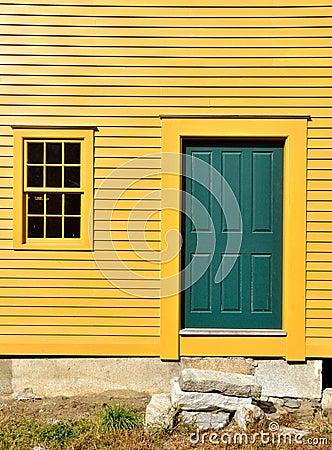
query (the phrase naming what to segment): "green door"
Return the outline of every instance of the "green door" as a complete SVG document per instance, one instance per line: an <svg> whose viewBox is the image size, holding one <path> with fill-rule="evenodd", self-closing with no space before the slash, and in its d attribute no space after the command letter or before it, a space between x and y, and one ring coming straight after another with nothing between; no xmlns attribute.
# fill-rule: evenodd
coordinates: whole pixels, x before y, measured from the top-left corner
<svg viewBox="0 0 332 450"><path fill-rule="evenodd" d="M282 207L283 185L283 144L279 142L231 141L189 141L184 143L183 182L183 225L184 241L182 257L183 267L183 295L184 299L183 324L184 328L281 328L282 258ZM227 245L232 236L243 236L238 252L230 251ZM239 212L231 205L232 200L225 190L228 184L238 203ZM222 205L218 200L219 195Z"/></svg>

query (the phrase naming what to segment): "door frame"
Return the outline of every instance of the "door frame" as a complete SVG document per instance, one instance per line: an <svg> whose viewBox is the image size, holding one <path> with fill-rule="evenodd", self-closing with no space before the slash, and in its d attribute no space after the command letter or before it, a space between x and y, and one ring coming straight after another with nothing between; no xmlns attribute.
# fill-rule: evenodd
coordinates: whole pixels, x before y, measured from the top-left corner
<svg viewBox="0 0 332 450"><path fill-rule="evenodd" d="M162 161L161 236L162 242L160 324L160 358L167 360L176 360L181 356L242 356L285 357L291 361L300 361L305 359L305 292L306 270L306 205L307 127L309 116L192 116L166 115L160 116L162 125ZM180 336L181 295L180 291L181 249L181 242L179 238L181 231L181 162L182 140L191 138L238 139L283 139L285 143L284 150L283 241L282 300L282 329L286 332L284 336L242 336ZM175 229L178 233L167 233ZM167 249L172 249L171 255Z"/></svg>
<svg viewBox="0 0 332 450"><path fill-rule="evenodd" d="M213 167L212 171L218 171L222 167L223 155L218 163L222 166L217 169L213 162L227 148L226 155L241 153L240 161L242 177L248 172L253 161L249 155L253 152L261 155L267 152L273 156L269 161L271 165L271 194L273 198L273 207L271 204L273 218L270 224L273 242L270 239L268 244L274 248L263 249L268 253L273 252L270 262L272 293L270 300L272 309L267 312L262 311L258 312L252 311L250 317L246 314L246 321L242 317L242 304L241 311L225 311L210 310L201 313L197 311L193 312L188 305L190 294L190 288L193 296L196 290L193 286L182 290L181 309L181 327L180 336L233 335L258 335L265 334L271 336L285 336L286 332L282 328L282 294L281 290L282 274L282 242L283 208L282 202L283 196L283 164L284 144L283 140L274 140L237 139L219 140L209 139L199 140L189 139L182 142L182 155L194 155L185 148L195 148L194 152L208 151L210 162ZM244 245L251 245L249 236L244 234L249 231L245 224L249 220L244 217L244 205L249 201L245 197L246 188L242 185L238 192L238 205L241 210L243 231L240 238L235 238L232 248L228 247L227 253L237 252L237 245L241 245L241 253L247 253L242 251ZM181 216L183 243L181 251L181 267L183 272L188 261L188 255L193 249L188 243L190 239L190 232L188 237L185 227L188 222L186 208L182 198L182 208L183 212ZM212 309L216 308L215 296L221 295L224 289L220 286L223 282L210 288L210 305ZM190 188L191 183L183 175L185 168L182 172L182 185L183 195L194 195ZM238 262L238 269L233 268L232 272L238 270L243 275L250 266L245 265L244 259L237 260L230 258L235 266ZM252 231L252 239L259 245L260 238L266 239L271 234L264 232L255 237L255 231L250 229L249 235ZM251 297L249 291L243 293L245 298L241 298L240 291L238 299L244 305L248 305ZM220 268L220 260L219 257L209 276L215 277ZM250 249L256 256L263 252L262 248L258 249L256 245ZM211 210L211 217L214 227L219 227L224 223L222 219L220 224L216 223ZM248 279L242 278L238 287L241 292L240 286L245 279L247 280L247 289L250 289ZM226 239L227 232L223 229L222 239ZM216 242L218 242L217 228L214 228ZM224 320L228 323L221 327L219 322ZM226 174L221 171L219 175L228 179ZM221 213L221 205L219 204L217 213ZM188 272L183 278L189 279L190 275ZM202 297L198 287L198 298ZM186 173L192 173L188 166ZM223 199L219 199L214 205L220 203ZM214 322L218 316L218 325ZM191 166L189 159L186 164ZM205 252L202 246L200 251ZM228 295L232 296L230 290ZM208 208L207 204L202 204ZM279 192L278 185L281 189ZM248 260L246 264L250 264Z"/></svg>

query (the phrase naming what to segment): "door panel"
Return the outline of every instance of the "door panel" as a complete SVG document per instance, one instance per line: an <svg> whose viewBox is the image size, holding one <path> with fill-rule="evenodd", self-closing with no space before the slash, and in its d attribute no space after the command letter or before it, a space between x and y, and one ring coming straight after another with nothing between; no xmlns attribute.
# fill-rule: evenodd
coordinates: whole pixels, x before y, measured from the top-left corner
<svg viewBox="0 0 332 450"><path fill-rule="evenodd" d="M240 254L237 258L233 267L233 268L229 274L223 278L221 294L220 312L241 312L242 306L242 285L241 281L242 275L242 259ZM222 255L223 258L231 258L235 256L233 255L229 256L227 255ZM221 258L220 264L222 260Z"/></svg>
<svg viewBox="0 0 332 450"><path fill-rule="evenodd" d="M184 212L183 219L184 242L182 258L184 268L189 266L190 270L184 272L184 281L187 288L184 292L183 326L187 328L281 328L282 256L282 211L283 179L283 142L228 141L188 142L184 144L183 153L193 157L185 162L183 185L186 193L183 203ZM240 208L241 218L233 214L230 221L223 212L232 206L224 190L218 174L222 175L232 189ZM242 225L242 243L239 255L226 254L226 245L229 234L241 230ZM221 194L222 208L212 193L212 190ZM227 264L231 260L235 261L231 271L226 276ZM221 282L216 282L216 276L221 267ZM215 244L214 250L210 245L213 240ZM197 179L204 180L204 186ZM200 243L198 255L196 247ZM201 161L207 163L203 168Z"/></svg>
<svg viewBox="0 0 332 450"><path fill-rule="evenodd" d="M202 268L208 267L202 276L197 280L195 284L196 288L190 290L190 310L193 312L211 312L211 304L213 296L212 289L213 284L212 281L212 268L209 264L209 254L197 254L191 255L191 259L192 263L190 275L192 280L194 274L201 271ZM201 293L202 291L206 291L207 295L202 296Z"/></svg>
<svg viewBox="0 0 332 450"><path fill-rule="evenodd" d="M228 152L226 151L221 153L221 166L225 179L227 173L227 180L230 185L241 209L242 197L242 163L242 156L240 152ZM233 222L231 227L228 227L226 223L225 217L223 214L222 219L222 232L232 231L239 232L241 229L241 217L235 217L235 223ZM230 200L226 194L228 193L223 191L223 185L222 188L222 198L224 199L224 203L225 209L231 208Z"/></svg>
<svg viewBox="0 0 332 450"><path fill-rule="evenodd" d="M273 152L266 153L252 152L252 204L252 231L263 232L271 232L272 215L273 205L273 196L271 190L271 185L273 177Z"/></svg>
<svg viewBox="0 0 332 450"><path fill-rule="evenodd" d="M272 285L271 269L272 261L272 254L261 255L263 254L253 254L251 257L251 309L252 312L271 312L271 308L272 292L271 293Z"/></svg>

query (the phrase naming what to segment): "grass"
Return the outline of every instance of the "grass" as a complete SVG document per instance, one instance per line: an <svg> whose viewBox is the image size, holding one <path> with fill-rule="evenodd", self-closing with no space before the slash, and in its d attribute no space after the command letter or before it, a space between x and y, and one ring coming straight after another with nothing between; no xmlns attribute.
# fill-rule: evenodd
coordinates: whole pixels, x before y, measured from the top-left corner
<svg viewBox="0 0 332 450"><path fill-rule="evenodd" d="M137 412L125 405L117 404L109 405L104 405L101 414L100 420L100 424L103 429L107 431L120 431L133 430L131 429L142 427L143 421L141 415Z"/></svg>
<svg viewBox="0 0 332 450"><path fill-rule="evenodd" d="M59 422L52 424L40 421L34 418L26 419L24 418L20 419L11 417L0 421L0 450L25 450L39 446L45 449L55 450L68 448L69 443L80 437L82 433L87 431L88 424L85 420Z"/></svg>
<svg viewBox="0 0 332 450"><path fill-rule="evenodd" d="M39 437L42 442L46 444L46 446L51 447L59 448L63 449L68 443L74 440L79 438L80 434L84 429L84 422L80 421L73 422L71 421L64 422L60 422L52 424L48 424L42 427L39 432Z"/></svg>
<svg viewBox="0 0 332 450"><path fill-rule="evenodd" d="M46 450L188 450L238 449L253 450L263 449L268 450L276 449L280 450L307 449L329 450L332 443L332 426L325 421L321 420L312 425L313 429L309 435L311 439L316 439L317 444L313 445L289 443L279 445L275 443L265 444L258 441L254 444L228 444L220 442L216 444L216 439L220 439L223 433L233 436L241 431L232 425L218 432L211 442L209 438L213 432L208 431L204 439L201 431L199 441L195 443L190 442L190 435L197 431L192 427L179 423L174 429L164 428L146 430L143 426L143 419L142 414L124 405L111 404L102 406L99 412L93 416L77 420L71 420L55 421L51 423L46 420L13 416L0 416L0 450L32 450L37 447ZM307 428L289 422L288 418L284 418L279 425L292 426L299 428ZM250 438L255 432L260 433L262 428L255 427L248 432ZM268 433L268 421L263 426L263 431ZM330 443L318 442L322 438L328 439Z"/></svg>

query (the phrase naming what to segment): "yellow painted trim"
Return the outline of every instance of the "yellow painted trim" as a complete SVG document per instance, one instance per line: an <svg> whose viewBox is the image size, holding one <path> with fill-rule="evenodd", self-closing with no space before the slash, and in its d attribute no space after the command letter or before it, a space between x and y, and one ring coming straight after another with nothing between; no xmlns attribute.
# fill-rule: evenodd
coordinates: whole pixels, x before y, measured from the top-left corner
<svg viewBox="0 0 332 450"><path fill-rule="evenodd" d="M265 357L284 357L286 352L286 338L282 337L196 337L186 337L180 336L180 350L181 356L217 356L224 355L228 356Z"/></svg>
<svg viewBox="0 0 332 450"><path fill-rule="evenodd" d="M90 250L90 246L88 233L89 229L90 211L92 206L93 196L93 160L94 138L94 129L51 128L39 127L33 128L21 127L13 127L14 143L14 209L13 216L14 220L13 241L13 247L17 250L66 250L69 248L72 250ZM81 239L35 239L29 242L26 241L24 229L25 218L23 200L24 178L24 162L23 157L24 141L27 139L53 139L63 140L67 139L81 140L82 144L81 170L82 180L82 189L85 193L82 195L81 218Z"/></svg>
<svg viewBox="0 0 332 450"><path fill-rule="evenodd" d="M160 338L161 345L160 350L160 355L162 359L175 360L179 358L179 338L178 333L180 325L180 317L181 311L179 295L165 296L164 292L169 289L172 282L173 292L179 292L180 285L180 281L177 276L180 271L180 257L178 256L173 259L168 260L166 249L168 244L170 248L177 248L180 244L176 241L168 242L169 236L166 237L167 232L172 229L181 230L180 200L180 196L175 193L180 192L181 182L181 177L171 173L174 167L169 167L170 161L164 157L166 152L174 152L172 140L168 142L169 134L163 135L162 154L162 193L161 202L162 206L161 217L161 289L161 295ZM181 149L180 137L175 135L176 143L176 148ZM166 209L167 204L175 205L173 209ZM177 162L178 166L178 171L180 166L180 150ZM167 189L173 189L173 193L165 191Z"/></svg>
<svg viewBox="0 0 332 450"><path fill-rule="evenodd" d="M108 356L112 355L121 356L159 356L159 337L152 337L102 336L61 336L51 335L39 336L27 334L25 335L0 335L0 354L5 355L32 355L83 356Z"/></svg>
<svg viewBox="0 0 332 450"><path fill-rule="evenodd" d="M161 359L178 359L183 350L192 354L210 354L209 345L215 345L215 353L221 356L242 355L247 352L246 347L248 342L252 341L252 346L249 352L251 356L284 356L289 360L305 360L305 262L306 240L306 165L307 143L307 125L308 117L240 117L176 117L163 116L162 121L162 224L161 235L165 246L165 238L170 229L181 231L180 194L181 176L167 174L167 159L163 157L170 152L181 153L181 139L202 137L217 138L247 138L260 139L280 138L285 140L284 170L283 253L283 329L288 333L286 338L245 338L240 337L214 338L203 338L181 337L181 353L179 333L180 327L180 293L167 297L161 296ZM180 286L179 272L180 268L180 246L178 246L176 256L170 261L162 260L161 272L162 282L172 275L175 288ZM171 170L180 174L180 156ZM221 338L228 345L216 347ZM171 202L174 209L164 209ZM166 192L165 188L172 189L173 193Z"/></svg>

